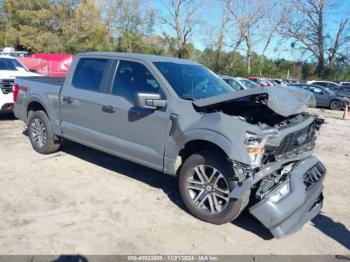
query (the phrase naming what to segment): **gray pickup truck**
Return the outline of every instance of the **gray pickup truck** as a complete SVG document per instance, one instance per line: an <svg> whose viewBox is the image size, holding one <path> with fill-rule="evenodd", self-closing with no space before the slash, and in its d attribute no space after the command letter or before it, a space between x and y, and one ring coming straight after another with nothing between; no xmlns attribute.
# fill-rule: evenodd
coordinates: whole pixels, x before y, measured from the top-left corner
<svg viewBox="0 0 350 262"><path fill-rule="evenodd" d="M180 195L189 212L198 218L211 223L220 224L232 221L248 206L249 212L268 228L276 238L294 233L320 212L323 199L322 186L326 171L325 167L313 154L317 134L323 120L304 111L316 101L311 93L291 88L260 88L236 91L205 67L192 61L151 55L112 53L86 53L77 55L66 78L29 77L16 79L14 89L15 100L14 113L27 124L29 138L34 150L45 155L58 151L62 137L178 177Z"/></svg>

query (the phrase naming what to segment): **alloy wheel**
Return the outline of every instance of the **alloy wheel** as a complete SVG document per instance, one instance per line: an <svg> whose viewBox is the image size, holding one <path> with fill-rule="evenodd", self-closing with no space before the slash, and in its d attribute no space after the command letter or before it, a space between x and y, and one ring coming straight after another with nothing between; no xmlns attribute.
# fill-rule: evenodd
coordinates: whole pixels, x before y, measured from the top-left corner
<svg viewBox="0 0 350 262"><path fill-rule="evenodd" d="M46 129L44 123L41 119L37 118L35 118L32 122L30 126L31 134L31 138L34 144L35 142L36 146L40 148L44 146L46 142L47 138L47 134Z"/></svg>
<svg viewBox="0 0 350 262"><path fill-rule="evenodd" d="M194 166L192 174L187 181L187 188L190 196L195 206L200 209L206 212L213 214L222 212L226 207L229 202L229 189L228 182L221 172L217 169L209 165L199 165L195 167Z"/></svg>

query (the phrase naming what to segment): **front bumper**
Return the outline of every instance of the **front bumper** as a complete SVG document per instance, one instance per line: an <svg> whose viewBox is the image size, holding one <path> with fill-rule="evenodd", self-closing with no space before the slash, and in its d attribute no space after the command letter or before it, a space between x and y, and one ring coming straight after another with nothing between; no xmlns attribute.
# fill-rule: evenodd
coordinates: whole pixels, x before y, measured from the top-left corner
<svg viewBox="0 0 350 262"><path fill-rule="evenodd" d="M269 197L280 188L276 188L260 201L249 209L250 213L258 219L264 226L268 228L273 235L277 238L292 234L301 229L303 225L318 215L321 209L323 200L322 190L323 186L323 181L325 177L326 170L316 157L312 156L299 162L291 172L289 177L290 188L290 192L276 203L270 200ZM324 168L324 172L320 175L316 176L313 172L310 173L316 166ZM306 174L311 174L311 184L309 180L305 180Z"/></svg>

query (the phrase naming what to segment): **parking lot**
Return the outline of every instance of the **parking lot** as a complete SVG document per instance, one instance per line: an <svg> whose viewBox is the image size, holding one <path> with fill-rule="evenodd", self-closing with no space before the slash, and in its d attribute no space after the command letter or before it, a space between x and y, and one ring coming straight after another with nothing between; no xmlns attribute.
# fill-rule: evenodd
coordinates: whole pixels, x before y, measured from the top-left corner
<svg viewBox="0 0 350 262"><path fill-rule="evenodd" d="M5 254L130 254L270 254L348 254L350 250L350 120L340 120L342 112L315 109L312 111L326 118L326 123L321 130L321 134L316 151L317 156L325 163L328 173L325 183L325 202L322 213L297 233L284 239L273 239L267 230L257 221L248 214L244 214L233 223L217 226L203 222L193 217L186 212L178 196L176 179L132 163L65 140L61 151L52 155L40 155L33 150L24 132L23 123L10 115L0 114L0 253Z"/></svg>

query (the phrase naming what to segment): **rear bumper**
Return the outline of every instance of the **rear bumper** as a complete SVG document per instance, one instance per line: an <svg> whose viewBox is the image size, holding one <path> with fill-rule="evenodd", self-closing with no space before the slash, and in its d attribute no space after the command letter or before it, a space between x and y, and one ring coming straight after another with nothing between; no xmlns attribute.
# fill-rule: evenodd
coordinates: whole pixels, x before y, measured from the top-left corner
<svg viewBox="0 0 350 262"><path fill-rule="evenodd" d="M250 213L258 219L264 226L268 228L273 235L277 238L292 234L301 229L303 225L318 215L321 209L323 200L322 190L323 188L323 181L325 177L326 170L316 157L312 156L300 162L291 172L289 180L290 192L276 203L268 197L280 189L278 187L271 192L262 200L249 209ZM323 174L318 176L313 176L316 166L324 169ZM311 184L309 180L305 180L304 175L310 174L311 170Z"/></svg>

